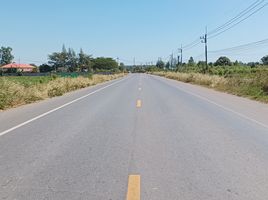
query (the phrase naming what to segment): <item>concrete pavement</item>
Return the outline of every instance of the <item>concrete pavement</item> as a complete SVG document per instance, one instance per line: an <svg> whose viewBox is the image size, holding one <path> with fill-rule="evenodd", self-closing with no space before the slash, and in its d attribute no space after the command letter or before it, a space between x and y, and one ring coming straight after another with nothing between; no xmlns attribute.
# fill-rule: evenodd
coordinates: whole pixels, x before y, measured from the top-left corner
<svg viewBox="0 0 268 200"><path fill-rule="evenodd" d="M159 77L143 74L132 74L116 83L117 80L99 86L88 88L60 97L0 113L0 133L61 106L69 102L98 90L94 93L22 126L5 134L0 137L0 199L98 199L117 200L126 199L129 175L140 175L141 185L141 199L149 200L180 199L186 200L207 199L236 199L247 200L251 199L264 200L268 198L268 106L263 104L200 87L169 80Z"/></svg>

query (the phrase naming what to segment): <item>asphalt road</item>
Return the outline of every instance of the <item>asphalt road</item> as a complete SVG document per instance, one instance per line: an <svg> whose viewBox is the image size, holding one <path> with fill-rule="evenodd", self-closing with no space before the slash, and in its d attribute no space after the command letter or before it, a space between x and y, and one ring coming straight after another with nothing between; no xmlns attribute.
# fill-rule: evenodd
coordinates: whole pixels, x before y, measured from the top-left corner
<svg viewBox="0 0 268 200"><path fill-rule="evenodd" d="M71 93L64 96L9 110L0 113L0 199L21 199L25 200L52 199L126 200L128 188L128 176L133 175L140 175L140 182L141 200L268 200L268 105L222 93L201 87L143 74L134 74L121 79Z"/></svg>

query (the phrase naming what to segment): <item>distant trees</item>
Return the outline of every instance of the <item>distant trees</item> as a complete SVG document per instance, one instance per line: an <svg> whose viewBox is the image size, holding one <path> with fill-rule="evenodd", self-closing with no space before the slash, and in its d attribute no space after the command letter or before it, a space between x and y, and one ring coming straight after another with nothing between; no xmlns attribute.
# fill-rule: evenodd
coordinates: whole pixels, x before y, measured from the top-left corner
<svg viewBox="0 0 268 200"><path fill-rule="evenodd" d="M118 71L119 69L118 63L113 58L109 58L99 57L97 58L96 58L92 60L93 64L93 69L96 71Z"/></svg>
<svg viewBox="0 0 268 200"><path fill-rule="evenodd" d="M219 58L218 59L215 63L214 65L217 66L231 66L232 64L231 60L228 58L224 56L223 56Z"/></svg>
<svg viewBox="0 0 268 200"><path fill-rule="evenodd" d="M83 49L80 49L80 51L78 54L71 48L70 47L67 51L64 45L63 44L62 51L60 52L55 52L47 56L49 60L48 63L55 71L64 71L73 72L78 71L82 72L99 71L115 71L124 70L124 68L123 64L119 67L117 61L112 58L106 58L102 57L94 58L90 55L84 53ZM48 65L43 65L41 68L46 71L52 69L47 66Z"/></svg>
<svg viewBox="0 0 268 200"><path fill-rule="evenodd" d="M263 65L268 65L268 55L266 56L264 56L261 60Z"/></svg>
<svg viewBox="0 0 268 200"><path fill-rule="evenodd" d="M125 71L126 69L124 63L121 62L119 65L119 70L121 71Z"/></svg>
<svg viewBox="0 0 268 200"><path fill-rule="evenodd" d="M14 56L12 54L12 48L10 47L1 47L0 50L0 66L8 64L10 64L14 58Z"/></svg>
<svg viewBox="0 0 268 200"><path fill-rule="evenodd" d="M56 72L58 69L62 70L67 67L67 60L68 58L67 51L64 45L63 44L62 51L60 52L53 52L52 54L48 55L48 59L49 59L48 63L53 66Z"/></svg>
<svg viewBox="0 0 268 200"><path fill-rule="evenodd" d="M205 61L198 61L197 66L202 68L203 67L207 66L206 65Z"/></svg>
<svg viewBox="0 0 268 200"><path fill-rule="evenodd" d="M170 62L167 62L165 66L165 69L169 69L171 65L170 66Z"/></svg>
<svg viewBox="0 0 268 200"><path fill-rule="evenodd" d="M72 72L77 71L78 71L78 57L76 55L75 51L71 48L68 49L67 57L67 61L66 65L68 69L68 71Z"/></svg>
<svg viewBox="0 0 268 200"><path fill-rule="evenodd" d="M53 71L54 68L50 65L46 64L43 64L39 66L39 71L42 73L50 72Z"/></svg>
<svg viewBox="0 0 268 200"><path fill-rule="evenodd" d="M81 47L80 52L78 55L78 66L80 67L80 71L91 71L92 69L93 62L92 61L93 59L91 55L88 55L83 52L82 48Z"/></svg>
<svg viewBox="0 0 268 200"><path fill-rule="evenodd" d="M156 64L156 67L160 69L164 69L165 65L165 64L162 60L158 60Z"/></svg>
<svg viewBox="0 0 268 200"><path fill-rule="evenodd" d="M191 66L195 66L195 62L193 58L194 57L190 57L189 62L188 60L188 65Z"/></svg>

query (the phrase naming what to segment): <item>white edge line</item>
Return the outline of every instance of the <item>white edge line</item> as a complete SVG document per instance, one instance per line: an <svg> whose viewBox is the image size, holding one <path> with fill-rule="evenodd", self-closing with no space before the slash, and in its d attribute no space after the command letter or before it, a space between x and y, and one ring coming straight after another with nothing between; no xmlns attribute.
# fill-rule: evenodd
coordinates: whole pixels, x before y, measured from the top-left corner
<svg viewBox="0 0 268 200"><path fill-rule="evenodd" d="M197 97L208 102L217 106L225 110L233 113L245 119L255 123L268 129L268 125L265 124L249 117L245 115L231 109L226 107L211 100L207 98L200 95L196 94L192 92L187 91L178 86L177 87L178 89L193 96ZM163 78L165 80L172 80L174 79L170 79L162 77L160 78ZM174 81L176 81L175 79Z"/></svg>
<svg viewBox="0 0 268 200"><path fill-rule="evenodd" d="M96 90L83 96L71 101L60 106L42 114L35 117L22 123L15 126L2 132L0 132L0 136L2 136L21 127L26 125L41 118L50 114L65 107L70 105L87 97L92 95L105 89L121 82L127 79L125 78L124 78L120 80L112 83Z"/></svg>

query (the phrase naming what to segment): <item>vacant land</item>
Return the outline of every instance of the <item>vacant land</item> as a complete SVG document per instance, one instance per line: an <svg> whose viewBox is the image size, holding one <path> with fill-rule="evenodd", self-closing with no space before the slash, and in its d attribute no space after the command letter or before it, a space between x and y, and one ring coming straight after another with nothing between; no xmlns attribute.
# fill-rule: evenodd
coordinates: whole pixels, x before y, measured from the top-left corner
<svg viewBox="0 0 268 200"><path fill-rule="evenodd" d="M124 76L122 72L121 74L109 75L95 75L87 77L67 78L62 78L50 76L44 77L0 77L0 110L1 110L21 105L30 103L48 98L62 95L65 93L97 84Z"/></svg>
<svg viewBox="0 0 268 200"><path fill-rule="evenodd" d="M191 71L185 72L152 72L152 74L162 76L167 78L174 79L179 81L201 85L212 88L214 88L217 90L226 92L240 96L246 97L263 102L268 103L268 68L257 68L253 69L247 68L246 69L236 68L219 67L210 69L210 74L204 74Z"/></svg>

